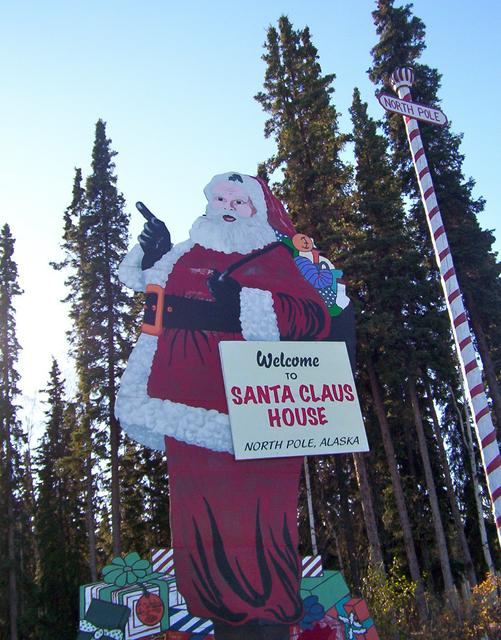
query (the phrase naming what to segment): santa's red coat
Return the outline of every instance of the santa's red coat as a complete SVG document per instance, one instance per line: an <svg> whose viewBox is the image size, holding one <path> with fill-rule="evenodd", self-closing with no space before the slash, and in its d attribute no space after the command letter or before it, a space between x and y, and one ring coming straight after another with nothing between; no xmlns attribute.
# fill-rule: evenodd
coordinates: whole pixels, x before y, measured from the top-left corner
<svg viewBox="0 0 501 640"><path fill-rule="evenodd" d="M215 410L228 414L218 347L218 343L223 340L244 340L242 333L230 333L167 328L159 338L148 384L148 395L195 407ZM278 244L277 248L255 258L230 274L242 287L271 292L280 340L321 340L328 335L330 324L327 309L315 289L300 275L286 247ZM214 270L222 272L243 257L236 253L227 254L203 248L196 244L192 249L180 257L175 264L165 287L165 294L209 301L214 300L206 283ZM262 309L250 310L255 313L257 323Z"/></svg>

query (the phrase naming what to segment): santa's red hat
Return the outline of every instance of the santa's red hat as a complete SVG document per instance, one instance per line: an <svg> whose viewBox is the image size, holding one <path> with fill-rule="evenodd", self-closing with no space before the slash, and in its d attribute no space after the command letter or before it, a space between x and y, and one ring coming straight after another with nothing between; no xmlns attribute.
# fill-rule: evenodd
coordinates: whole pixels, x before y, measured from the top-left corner
<svg viewBox="0 0 501 640"><path fill-rule="evenodd" d="M292 223L283 205L272 193L268 185L263 179L236 172L227 172L227 173L215 175L203 191L209 201L213 189L215 185L223 181L230 181L241 185L248 194L257 210L257 214L268 222L271 227L277 231L288 236L292 237L296 232Z"/></svg>
<svg viewBox="0 0 501 640"><path fill-rule="evenodd" d="M267 211L268 222L274 229L282 233L291 237L295 235L296 231L289 216L280 200L274 196L266 182L261 177L256 177L255 180L259 183L264 194Z"/></svg>

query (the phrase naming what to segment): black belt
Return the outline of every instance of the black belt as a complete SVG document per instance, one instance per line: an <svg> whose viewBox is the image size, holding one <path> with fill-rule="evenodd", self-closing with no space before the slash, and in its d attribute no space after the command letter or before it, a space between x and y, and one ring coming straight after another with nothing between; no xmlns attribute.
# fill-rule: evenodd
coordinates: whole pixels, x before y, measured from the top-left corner
<svg viewBox="0 0 501 640"><path fill-rule="evenodd" d="M239 304L234 309L215 301L208 301L165 294L164 288L159 285L149 284L146 289L146 295L142 331L151 335L160 335L167 328L174 328L192 330L227 332L241 332L241 326L239 318L240 313Z"/></svg>

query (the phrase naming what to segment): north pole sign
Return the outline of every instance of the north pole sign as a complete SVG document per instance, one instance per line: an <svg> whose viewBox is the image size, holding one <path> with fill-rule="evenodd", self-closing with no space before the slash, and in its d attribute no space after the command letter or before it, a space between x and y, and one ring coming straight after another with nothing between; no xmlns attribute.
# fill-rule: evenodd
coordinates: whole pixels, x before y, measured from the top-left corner
<svg viewBox="0 0 501 640"><path fill-rule="evenodd" d="M446 126L448 121L444 113L433 107L400 99L385 93L381 93L377 95L380 105L386 110L397 113L401 115L413 118L432 124L440 126Z"/></svg>
<svg viewBox="0 0 501 640"><path fill-rule="evenodd" d="M258 342L226 341L219 344L235 455L235 459L265 458L359 452L369 450L356 390L345 344L330 342Z"/></svg>

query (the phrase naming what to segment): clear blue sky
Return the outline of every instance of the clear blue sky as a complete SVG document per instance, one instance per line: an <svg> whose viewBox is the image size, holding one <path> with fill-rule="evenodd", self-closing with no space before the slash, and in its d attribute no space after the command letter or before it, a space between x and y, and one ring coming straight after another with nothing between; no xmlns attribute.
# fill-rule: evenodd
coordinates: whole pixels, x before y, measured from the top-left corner
<svg viewBox="0 0 501 640"><path fill-rule="evenodd" d="M377 40L371 16L375 3L369 0L313 0L238 2L91 0L86 2L5 0L0 6L0 57L2 61L0 114L1 138L0 169L0 224L9 223L17 240L15 253L24 295L16 301L19 337L23 350L19 365L23 391L29 398L46 385L51 355L58 357L64 372L69 372L64 334L68 326L65 307L58 302L64 295L61 276L50 269L47 262L60 258L59 246L63 211L70 201L75 166L88 170L96 120L104 119L115 150L119 190L124 194L133 219L131 234L137 237L141 222L133 204L139 198L167 222L175 241L183 240L194 218L201 213L205 202L201 189L213 174L231 169L254 174L257 164L274 152L274 143L263 139L264 114L252 95L261 89L265 67L261 59L267 27L284 12L298 29L309 25L324 73L336 73L334 101L341 114L341 129L349 131L348 111L354 86L358 86L374 117L383 115L365 71L371 65L370 50ZM499 83L501 4L494 0L478 0L474 4L465 0L415 0L414 11L427 25L427 49L421 61L438 68L443 75L442 106L456 132L464 132L465 173L477 181L476 193L488 199L481 226L494 229L498 223L500 192L499 161Z"/></svg>

